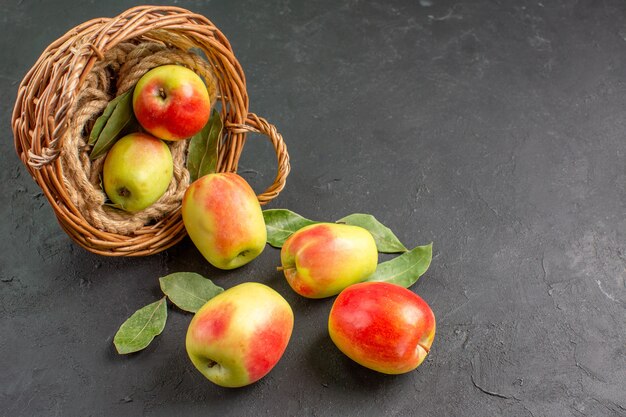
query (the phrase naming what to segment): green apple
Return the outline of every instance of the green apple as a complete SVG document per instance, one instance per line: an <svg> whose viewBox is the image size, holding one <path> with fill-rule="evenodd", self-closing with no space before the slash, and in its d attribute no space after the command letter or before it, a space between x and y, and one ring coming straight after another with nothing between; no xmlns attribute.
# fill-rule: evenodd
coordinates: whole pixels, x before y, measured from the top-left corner
<svg viewBox="0 0 626 417"><path fill-rule="evenodd" d="M193 71L185 67L177 65L163 65L150 70L140 78L135 87L133 94L133 109L136 117L143 128L155 136L165 140L180 140L188 138L199 132L209 120L211 107L211 100L206 86L200 77Z"/></svg>
<svg viewBox="0 0 626 417"><path fill-rule="evenodd" d="M378 252L373 236L366 229L352 225L329 223L317 223L303 228L297 231L286 240L281 251L281 268L291 288L300 295L310 298L322 298L335 295L348 286L364 280L376 270L378 259Z"/></svg>
<svg viewBox="0 0 626 417"><path fill-rule="evenodd" d="M186 339L186 349L189 357L196 368L208 379L218 385L226 387L241 387L255 382L267 374L282 357L292 333L294 318L290 305L279 293L264 284L249 282L228 289L208 301L194 316L188 328Z"/></svg>
<svg viewBox="0 0 626 417"><path fill-rule="evenodd" d="M128 212L135 212L140 211L152 205L166 192L173 175L173 160L169 147L162 141L150 135L141 133L132 133L118 140L108 152L103 167L103 183L105 191L111 201Z"/></svg>
<svg viewBox="0 0 626 417"><path fill-rule="evenodd" d="M435 336L436 323L434 314L428 304L420 297L411 291L398 285L384 282L365 282L353 285L342 291L336 299L329 315L328 328L331 339L339 349L351 359L368 368L385 374L399 374L408 372L418 367L423 361L429 352Z"/></svg>
<svg viewBox="0 0 626 417"><path fill-rule="evenodd" d="M264 250L266 243L266 229L261 208L255 193L247 182L240 176L235 173L214 173L203 176L192 183L187 190L182 200L182 215L185 228L192 241L205 258L214 266L223 269L234 269L250 262Z"/></svg>

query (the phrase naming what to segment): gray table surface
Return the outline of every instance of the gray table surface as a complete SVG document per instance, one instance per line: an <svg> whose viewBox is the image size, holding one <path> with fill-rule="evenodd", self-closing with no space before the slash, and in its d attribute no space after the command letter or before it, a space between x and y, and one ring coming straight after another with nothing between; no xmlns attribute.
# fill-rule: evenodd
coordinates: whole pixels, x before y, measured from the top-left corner
<svg viewBox="0 0 626 417"><path fill-rule="evenodd" d="M433 266L412 289L429 302L437 316L437 335L430 356L415 372L393 377L377 374L353 363L338 351L327 336L326 319L333 299L310 301L293 294L276 268L280 253L271 247L251 265L225 273L209 266L188 239L161 254L138 259L103 258L81 249L62 232L46 199L14 153L10 120L18 84L46 46L68 29L93 17L112 16L133 5L130 1L25 1L0 3L0 93L1 151L0 185L4 203L0 207L0 415L7 416L409 416L626 416L626 112L626 3L618 0L470 1L177 1L172 3L206 15L227 35L245 71L252 109L277 125L288 145L293 168L285 191L267 207L288 208L315 220L334 220L354 212L371 213L393 230L408 247L434 242ZM136 309L159 298L158 277L177 271L198 271L226 288L245 281L263 282L278 290L293 305L296 321L291 343L277 367L260 382L242 389L222 389L205 380L192 366L184 350L184 336L191 316L170 307L166 330L143 352L125 358L116 354L111 341L119 325ZM251 137L244 150L239 170L258 191L273 181L275 162L271 146L261 137Z"/></svg>

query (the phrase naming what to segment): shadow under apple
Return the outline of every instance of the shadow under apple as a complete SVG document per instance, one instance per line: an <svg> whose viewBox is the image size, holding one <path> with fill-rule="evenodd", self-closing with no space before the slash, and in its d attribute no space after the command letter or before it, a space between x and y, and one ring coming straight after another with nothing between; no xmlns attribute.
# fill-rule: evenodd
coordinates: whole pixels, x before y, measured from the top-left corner
<svg viewBox="0 0 626 417"><path fill-rule="evenodd" d="M372 392L380 390L386 390L395 386L402 386L410 376L411 373L399 375L388 375L377 372L364 367L355 362L342 353L334 344L326 331L311 340L306 357L306 364L319 380L324 387L336 389L343 387L357 387L361 390Z"/></svg>

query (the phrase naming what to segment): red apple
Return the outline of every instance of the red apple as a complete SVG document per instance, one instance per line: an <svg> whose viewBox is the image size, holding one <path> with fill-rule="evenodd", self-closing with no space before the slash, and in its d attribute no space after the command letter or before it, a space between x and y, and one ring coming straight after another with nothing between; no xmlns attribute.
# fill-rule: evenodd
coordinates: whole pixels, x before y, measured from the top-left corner
<svg viewBox="0 0 626 417"><path fill-rule="evenodd" d="M350 286L341 292L334 303L329 316L328 327L331 339L340 350L350 358L363 366L382 373L391 374L399 374L411 371L420 365L430 350L435 334L435 317L429 306L421 297L401 286L384 282L366 282Z"/></svg>
<svg viewBox="0 0 626 417"><path fill-rule="evenodd" d="M199 132L208 121L210 116L211 102L207 88L201 78L193 71L185 67L177 65L163 65L149 71L140 78L135 87L133 94L133 108L136 118L143 128L156 137L166 140L180 140L188 138Z"/></svg>
<svg viewBox="0 0 626 417"><path fill-rule="evenodd" d="M292 332L294 320L293 312L287 301L277 292L264 284L249 282L228 289L208 301L194 316L189 326L186 338L186 349L191 360L197 369L208 379L218 385L226 387L239 387L251 384L263 377L278 363L286 348Z"/></svg>

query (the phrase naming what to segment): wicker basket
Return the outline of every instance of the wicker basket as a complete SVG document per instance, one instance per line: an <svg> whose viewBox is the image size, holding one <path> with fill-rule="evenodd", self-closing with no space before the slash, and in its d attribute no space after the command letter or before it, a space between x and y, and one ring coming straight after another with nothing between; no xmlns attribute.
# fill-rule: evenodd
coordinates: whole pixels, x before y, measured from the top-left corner
<svg viewBox="0 0 626 417"><path fill-rule="evenodd" d="M191 54L191 48L203 54L213 75L225 133L219 145L217 172L235 172L247 132L262 133L269 138L274 146L278 162L277 174L272 185L257 197L261 204L267 203L283 189L290 168L288 154L282 138L275 127L249 111L244 73L227 39L207 18L180 8L168 7L140 6L126 11L116 17L95 19L82 24L71 30L48 47L25 77L20 86L12 120L16 151L52 206L61 226L74 241L91 252L109 256L144 256L162 251L177 243L186 235L180 211L180 198L175 208L128 234L105 230L82 213L72 196L77 193L69 184L60 156L69 151L62 145L69 143L74 114L82 105L79 98L86 80L90 74L111 52L125 44L155 43L184 54Z"/></svg>

